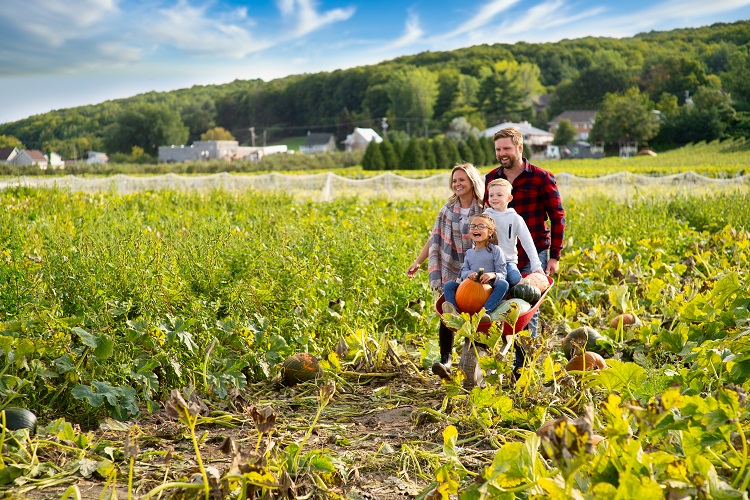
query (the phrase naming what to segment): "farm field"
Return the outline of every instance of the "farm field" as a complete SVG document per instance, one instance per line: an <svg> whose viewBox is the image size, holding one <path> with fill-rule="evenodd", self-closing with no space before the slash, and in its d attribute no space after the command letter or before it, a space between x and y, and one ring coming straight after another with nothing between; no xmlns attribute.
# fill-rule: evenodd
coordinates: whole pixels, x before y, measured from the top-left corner
<svg viewBox="0 0 750 500"><path fill-rule="evenodd" d="M33 409L39 420L34 437L23 431L1 433L0 491L21 498L273 498L565 498L747 498L750 475L748 459L750 364L750 192L740 189L708 195L629 195L626 204L598 193L565 198L568 223L561 272L543 305L541 337L516 336L528 349L530 364L515 385L509 382L511 359L500 357L498 337L480 338L467 322L458 333L457 346L465 335L489 343L494 355L482 359L488 387L465 392L459 380L444 384L428 372L438 355L436 314L424 270L411 281L403 273L423 244L442 200L341 199L323 203L277 193L144 191L123 196L114 192L76 193L54 189L13 188L0 191L3 264L0 268L0 405ZM602 371L568 372L560 343L567 332L590 325L604 336L595 347L609 365ZM291 386L282 383L279 364L291 354L306 351L318 356L324 371L320 379ZM627 311L641 321L634 327L610 326L611 318ZM569 419L541 436L535 432L544 422L563 417Z"/></svg>

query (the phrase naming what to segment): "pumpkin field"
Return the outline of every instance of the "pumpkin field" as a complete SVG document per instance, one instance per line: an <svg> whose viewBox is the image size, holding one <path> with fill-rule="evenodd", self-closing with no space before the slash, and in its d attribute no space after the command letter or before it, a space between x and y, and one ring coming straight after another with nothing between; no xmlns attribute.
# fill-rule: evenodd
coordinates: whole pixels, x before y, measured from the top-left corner
<svg viewBox="0 0 750 500"><path fill-rule="evenodd" d="M487 386L465 391L459 370L452 381L443 382L428 369L438 357L438 321L424 266L412 280L404 273L421 249L444 199L405 201L348 198L322 204L283 194L153 191L124 195L21 187L1 191L0 340L0 408L32 410L37 427L0 432L0 492L11 498L233 498L443 499L580 498L747 498L750 485L750 406L750 193L746 188L695 196L633 194L625 203L600 194L564 199L568 222L560 271L540 307L540 336L516 333L529 356L519 380L511 381L512 355L505 355L498 330L477 331L477 316L452 318L458 349L466 337L485 343L491 352L480 359ZM571 366L567 355L576 350L599 354L606 365ZM595 334L562 342L570 332L586 326ZM280 368L291 355L304 352L316 356L287 361L292 380ZM612 320L621 314L631 314L635 324Z"/></svg>

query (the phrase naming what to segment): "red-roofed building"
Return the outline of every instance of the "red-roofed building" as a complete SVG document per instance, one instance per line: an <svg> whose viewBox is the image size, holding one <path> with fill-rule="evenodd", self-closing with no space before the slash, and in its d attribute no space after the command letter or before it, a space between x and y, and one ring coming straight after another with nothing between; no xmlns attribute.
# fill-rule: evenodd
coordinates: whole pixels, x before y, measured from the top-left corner
<svg viewBox="0 0 750 500"><path fill-rule="evenodd" d="M0 149L0 164L7 164L12 163L13 158L18 155L19 151L16 147L5 147Z"/></svg>
<svg viewBox="0 0 750 500"><path fill-rule="evenodd" d="M14 157L11 163L14 165L22 166L26 165L37 166L41 169L46 169L48 165L48 158L40 150L22 150Z"/></svg>

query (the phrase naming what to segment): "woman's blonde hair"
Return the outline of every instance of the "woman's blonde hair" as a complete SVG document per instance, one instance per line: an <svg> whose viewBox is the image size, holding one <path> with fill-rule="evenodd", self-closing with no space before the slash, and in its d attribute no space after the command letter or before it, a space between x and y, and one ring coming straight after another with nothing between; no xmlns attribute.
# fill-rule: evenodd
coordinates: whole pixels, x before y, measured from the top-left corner
<svg viewBox="0 0 750 500"><path fill-rule="evenodd" d="M482 219L482 222L488 227L489 231L489 236L488 241L490 244L499 245L496 226L494 219L488 214L475 214L470 218L471 223L475 223L474 220L478 219ZM489 245L487 245L487 249L490 253L492 251Z"/></svg>
<svg viewBox="0 0 750 500"><path fill-rule="evenodd" d="M449 188L453 191L452 181L453 183L453 174L458 170L463 170L467 175L473 186L474 197L482 206L482 201L484 197L485 186L484 185L484 179L475 166L470 163L460 163L453 167L449 180ZM449 202L454 203L458 201L458 197L454 192L449 199Z"/></svg>

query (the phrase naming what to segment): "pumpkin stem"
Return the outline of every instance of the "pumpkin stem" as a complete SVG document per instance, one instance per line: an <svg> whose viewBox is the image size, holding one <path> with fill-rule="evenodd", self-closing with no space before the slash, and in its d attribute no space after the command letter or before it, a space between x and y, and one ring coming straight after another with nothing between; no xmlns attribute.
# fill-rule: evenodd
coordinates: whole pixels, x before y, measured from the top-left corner
<svg viewBox="0 0 750 500"><path fill-rule="evenodd" d="M479 282L481 277L484 272L484 268L479 268L478 273L477 271L476 281Z"/></svg>

